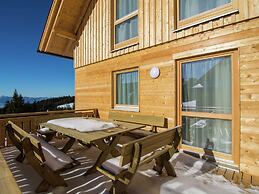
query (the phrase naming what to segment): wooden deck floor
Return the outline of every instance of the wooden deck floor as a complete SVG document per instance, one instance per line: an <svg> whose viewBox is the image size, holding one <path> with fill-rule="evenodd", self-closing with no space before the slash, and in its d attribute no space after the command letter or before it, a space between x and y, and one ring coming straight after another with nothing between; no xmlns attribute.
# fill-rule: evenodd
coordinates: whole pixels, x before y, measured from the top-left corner
<svg viewBox="0 0 259 194"><path fill-rule="evenodd" d="M0 186L1 190L0 193L4 193L8 194L8 193L12 194L13 193L17 194L21 194L21 191L18 186L12 173L9 168L9 167L6 162L6 161L3 156L1 152L0 153Z"/></svg>
<svg viewBox="0 0 259 194"><path fill-rule="evenodd" d="M229 193L233 194L240 193L250 193L248 188L252 185L259 186L259 178L250 176L227 169L219 168L213 164L200 159L197 159L188 155L180 154L171 162L174 164L178 177L176 178L169 177L164 174L160 176L155 175L152 171L152 163L146 166L140 168L128 190L128 194L141 194L145 193L154 194L183 193L192 193L191 190L200 191L200 193L211 193L215 194L222 193ZM97 173L87 177L82 176L85 172L86 169L90 168L95 160L98 153L97 149L93 147L89 149L86 149L78 144L79 145L73 147L69 154L80 161L81 165L65 172L62 175L68 184L67 191L68 193L75 194L79 192L86 192L90 194L103 193L109 189L111 185L111 181L107 178ZM34 190L41 180L37 173L29 166L25 164L16 163L15 158L20 152L13 147L8 147L1 150L14 176L23 193L34 193ZM60 141L56 141L55 146L59 147L64 142ZM255 193L259 193L259 189L255 187ZM222 177L216 175L223 175L227 180ZM3 183L1 178L0 185ZM140 181L142 186L139 185ZM237 185L232 183L237 183Z"/></svg>

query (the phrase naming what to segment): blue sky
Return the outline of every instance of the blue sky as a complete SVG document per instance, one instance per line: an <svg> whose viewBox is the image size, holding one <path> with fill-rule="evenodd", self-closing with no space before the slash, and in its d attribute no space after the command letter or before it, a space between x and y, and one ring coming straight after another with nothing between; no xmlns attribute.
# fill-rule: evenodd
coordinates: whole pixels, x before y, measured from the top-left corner
<svg viewBox="0 0 259 194"><path fill-rule="evenodd" d="M39 42L45 23L51 2L51 0L8 0L4 1L1 1L0 10L0 95L12 95L15 88L24 96L37 97L48 97L68 95L74 95L74 76L73 61L68 59L43 54L37 52Z"/></svg>

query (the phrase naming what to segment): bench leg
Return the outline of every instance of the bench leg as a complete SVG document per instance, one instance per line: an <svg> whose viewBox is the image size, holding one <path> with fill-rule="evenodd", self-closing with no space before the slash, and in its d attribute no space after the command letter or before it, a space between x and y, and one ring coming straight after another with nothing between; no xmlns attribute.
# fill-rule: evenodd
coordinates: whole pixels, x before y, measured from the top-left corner
<svg viewBox="0 0 259 194"><path fill-rule="evenodd" d="M168 175L169 176L177 177L175 176L177 176L173 166L172 165L169 160L170 160L170 155L168 152L166 153L163 155L162 154L163 165L165 168Z"/></svg>
<svg viewBox="0 0 259 194"><path fill-rule="evenodd" d="M157 171L159 174L162 174L163 166L163 162L161 157L159 157L155 159L155 167L154 165L153 170Z"/></svg>
<svg viewBox="0 0 259 194"><path fill-rule="evenodd" d="M35 191L37 193L45 192L48 191L48 190L50 186L50 185L46 180L42 180L42 181L38 186Z"/></svg>
<svg viewBox="0 0 259 194"><path fill-rule="evenodd" d="M126 194L127 185L126 185L121 182L117 180L115 181L114 181L112 186L109 192L111 194Z"/></svg>
<svg viewBox="0 0 259 194"><path fill-rule="evenodd" d="M172 165L169 160L170 160L170 155L168 151L167 153L166 153L155 159L156 163L154 167L153 166L153 170L157 171L159 174L163 174L162 173L163 168L165 168L168 175L169 176L177 177L175 176L177 176L173 166Z"/></svg>
<svg viewBox="0 0 259 194"><path fill-rule="evenodd" d="M21 163L24 161L25 157L25 156L22 151L16 158L16 162L17 161Z"/></svg>

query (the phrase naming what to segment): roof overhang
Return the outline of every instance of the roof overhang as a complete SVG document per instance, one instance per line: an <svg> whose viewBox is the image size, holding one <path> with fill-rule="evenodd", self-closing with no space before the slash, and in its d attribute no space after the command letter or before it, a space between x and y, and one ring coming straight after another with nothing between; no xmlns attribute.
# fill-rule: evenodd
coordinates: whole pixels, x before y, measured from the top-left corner
<svg viewBox="0 0 259 194"><path fill-rule="evenodd" d="M78 32L90 2L90 0L53 0L48 16L42 35L39 45L38 50L40 52L48 54L56 55L68 58L73 58L73 50L76 43L78 39Z"/></svg>

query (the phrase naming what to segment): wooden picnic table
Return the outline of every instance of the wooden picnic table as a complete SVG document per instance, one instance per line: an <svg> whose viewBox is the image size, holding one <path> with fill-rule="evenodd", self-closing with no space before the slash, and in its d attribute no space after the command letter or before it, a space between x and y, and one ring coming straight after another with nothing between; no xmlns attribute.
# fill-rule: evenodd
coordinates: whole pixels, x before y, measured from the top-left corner
<svg viewBox="0 0 259 194"><path fill-rule="evenodd" d="M114 122L117 126L118 127L101 130L88 132L81 132L75 129L67 128L59 126L54 124L48 123L41 123L40 126L42 128L44 127L54 131L57 132L61 133L69 137L69 141L66 143L62 149L62 151L66 153L73 145L76 140L82 141L83 142L87 144L95 145L97 148L101 150L101 153L95 163L93 167L88 170L85 174L85 176L92 173L96 172L96 167L100 167L102 164L107 158L110 153L113 157L116 157L120 155L119 151L116 149L116 145L117 145L122 134L138 129L145 127L145 126L146 125L123 122L115 121ZM106 121L108 120L96 119L102 121ZM107 121L110 122L112 121Z"/></svg>

